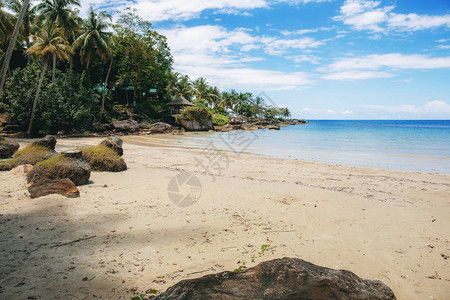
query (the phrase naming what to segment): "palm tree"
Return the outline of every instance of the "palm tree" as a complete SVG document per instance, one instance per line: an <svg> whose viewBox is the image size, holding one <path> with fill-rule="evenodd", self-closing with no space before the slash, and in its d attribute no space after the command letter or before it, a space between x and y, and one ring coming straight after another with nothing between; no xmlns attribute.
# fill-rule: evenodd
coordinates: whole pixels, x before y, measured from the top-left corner
<svg viewBox="0 0 450 300"><path fill-rule="evenodd" d="M31 43L30 37L35 31L36 26L35 22L36 14L36 7L31 5L31 2L26 9L24 15L20 32L21 38L25 43L26 50L30 47ZM24 0L10 0L8 7L17 15L19 15L22 7L24 3Z"/></svg>
<svg viewBox="0 0 450 300"><path fill-rule="evenodd" d="M100 122L104 111L104 107L107 84L111 69L113 60L113 56L110 49L110 46L112 42L111 33L105 30L111 25L107 20L111 20L111 16L104 12L97 14L91 5L88 18L83 22L80 36L75 41L73 45L75 50L80 50L81 61L86 64L86 68L87 70L94 55L98 55L103 61L110 56L110 62L109 66L103 87L102 96L102 102L100 114Z"/></svg>
<svg viewBox="0 0 450 300"><path fill-rule="evenodd" d="M282 108L280 112L281 116L286 117L284 118L288 118L292 115L291 114L290 110L286 107L287 108Z"/></svg>
<svg viewBox="0 0 450 300"><path fill-rule="evenodd" d="M196 98L201 100L206 101L209 103L208 98L207 100L209 86L208 85L205 78L201 77L200 77L194 81L194 86L195 90L194 91Z"/></svg>
<svg viewBox="0 0 450 300"><path fill-rule="evenodd" d="M5 80L6 80L6 73L9 67L9 64L16 41L22 22L25 12L29 4L30 0L24 0L22 7L16 22L6 54L4 59L0 77L0 98L2 93Z"/></svg>
<svg viewBox="0 0 450 300"><path fill-rule="evenodd" d="M112 33L105 30L112 25L107 20L108 18L111 22L111 16L104 12L96 14L91 5L87 20L84 21L82 26L81 35L74 41L73 48L76 50L80 50L81 61L86 64L86 68L87 70L94 55L98 55L103 60L110 56L110 51L109 46L111 42Z"/></svg>
<svg viewBox="0 0 450 300"><path fill-rule="evenodd" d="M69 38L75 39L75 33L77 26L78 28L76 15L70 6L80 6L80 2L77 0L45 0L37 6L36 9L40 14L38 18L39 21L51 24L55 23L59 27L63 29L65 36ZM56 60L57 56L55 54L53 57L53 64L52 81L53 83L55 78Z"/></svg>
<svg viewBox="0 0 450 300"><path fill-rule="evenodd" d="M33 119L39 94L46 70L51 57L56 57L61 60L69 60L70 56L69 55L74 52L72 48L64 37L64 30L48 24L46 27L41 29L38 35L34 35L31 37L34 42L33 46L26 50L25 54L30 55L34 55L42 59L42 72L38 84L35 97L33 103L29 125L27 132L27 135L31 133Z"/></svg>
<svg viewBox="0 0 450 300"><path fill-rule="evenodd" d="M261 115L263 113L264 103L264 99L262 97L258 96L257 96L255 100L253 101L253 105L252 109L255 116Z"/></svg>

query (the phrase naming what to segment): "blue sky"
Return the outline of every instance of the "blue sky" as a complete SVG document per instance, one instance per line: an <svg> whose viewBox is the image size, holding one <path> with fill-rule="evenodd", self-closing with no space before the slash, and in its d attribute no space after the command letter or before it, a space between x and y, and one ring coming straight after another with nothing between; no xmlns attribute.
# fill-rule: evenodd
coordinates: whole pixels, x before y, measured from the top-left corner
<svg viewBox="0 0 450 300"><path fill-rule="evenodd" d="M91 1L82 1L83 11L91 4L98 8L111 5L119 9L125 6L135 7L143 18L153 23L155 29L167 37L175 61L174 70L188 75L193 79L201 76L207 78L209 83L223 90L234 88L240 91L249 91L257 95L264 91L278 106L288 106L296 117L308 119L450 119L450 0L385 0L379 1L357 0L176 0L97 0Z"/></svg>

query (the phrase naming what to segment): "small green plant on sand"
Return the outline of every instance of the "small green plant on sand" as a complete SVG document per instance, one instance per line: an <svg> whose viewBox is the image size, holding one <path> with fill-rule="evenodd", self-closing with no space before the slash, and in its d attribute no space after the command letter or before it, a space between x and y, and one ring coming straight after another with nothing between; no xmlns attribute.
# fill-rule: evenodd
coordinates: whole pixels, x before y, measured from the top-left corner
<svg viewBox="0 0 450 300"><path fill-rule="evenodd" d="M155 289L151 289L149 290L148 290L144 293L139 294L139 296L134 296L136 297L131 298L131 300L141 300L150 299L156 296L156 294L157 294L161 293L157 290Z"/></svg>
<svg viewBox="0 0 450 300"><path fill-rule="evenodd" d="M263 244L261 247L261 252L258 252L258 255L261 257L264 253L264 252L271 246L267 244Z"/></svg>
<svg viewBox="0 0 450 300"><path fill-rule="evenodd" d="M267 251L270 246L271 245L266 244L262 244L260 248L261 250L262 251L258 252L259 257L263 256L266 251ZM246 268L246 266L245 262L241 262L243 263L239 265L238 268L234 269L234 272L238 272ZM251 258L251 262L254 263L255 263L256 259L255 261L256 257L254 256L252 257ZM240 263L239 261L238 263Z"/></svg>
<svg viewBox="0 0 450 300"><path fill-rule="evenodd" d="M246 268L246 264L247 263L243 262L237 267L239 268L234 269L234 272L238 272Z"/></svg>

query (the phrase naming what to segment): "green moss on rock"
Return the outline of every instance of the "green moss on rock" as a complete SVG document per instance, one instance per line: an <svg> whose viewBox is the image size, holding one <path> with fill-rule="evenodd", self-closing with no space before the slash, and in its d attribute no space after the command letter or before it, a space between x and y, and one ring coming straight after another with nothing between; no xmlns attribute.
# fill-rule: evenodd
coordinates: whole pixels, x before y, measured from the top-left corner
<svg viewBox="0 0 450 300"><path fill-rule="evenodd" d="M13 156L13 158L0 161L0 171L10 170L18 165L29 164L33 165L57 155L57 154L54 150L50 150L46 147L32 144L30 144L25 147L17 151Z"/></svg>
<svg viewBox="0 0 450 300"><path fill-rule="evenodd" d="M118 172L126 170L127 166L123 158L118 155L115 151L109 148L102 144L98 145L84 148L79 148L82 152L83 157L89 164L93 171L101 171Z"/></svg>

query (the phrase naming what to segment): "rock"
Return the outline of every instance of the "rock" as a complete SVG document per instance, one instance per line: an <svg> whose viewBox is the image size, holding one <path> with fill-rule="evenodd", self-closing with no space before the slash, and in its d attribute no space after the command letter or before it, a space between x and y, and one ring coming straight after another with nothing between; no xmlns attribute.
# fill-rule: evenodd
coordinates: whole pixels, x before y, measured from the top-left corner
<svg viewBox="0 0 450 300"><path fill-rule="evenodd" d="M55 150L55 147L57 142L55 137L51 135L48 135L43 138L39 140L33 142L32 145L37 146L39 146L47 148L49 150Z"/></svg>
<svg viewBox="0 0 450 300"><path fill-rule="evenodd" d="M258 126L250 124L243 124L242 126L241 124L241 129L244 130L258 130L259 128Z"/></svg>
<svg viewBox="0 0 450 300"><path fill-rule="evenodd" d="M2 138L0 138L0 157L1 159L6 158L10 158L19 148L19 144Z"/></svg>
<svg viewBox="0 0 450 300"><path fill-rule="evenodd" d="M130 119L126 120L120 121L115 121L111 123L112 128L119 131L126 132L132 132L139 131L140 127L137 121Z"/></svg>
<svg viewBox="0 0 450 300"><path fill-rule="evenodd" d="M167 133L172 132L173 129L171 125L163 122L159 122L152 125L151 125L150 129L150 133Z"/></svg>
<svg viewBox="0 0 450 300"><path fill-rule="evenodd" d="M39 163L31 170L27 177L28 182L33 183L49 179L61 179L68 178L76 185L81 185L87 183L90 177L91 169L90 165L82 158L82 152L79 150L73 150L69 151L63 152L61 154Z"/></svg>
<svg viewBox="0 0 450 300"><path fill-rule="evenodd" d="M283 123L280 123L279 126L282 127L287 127L287 124Z"/></svg>
<svg viewBox="0 0 450 300"><path fill-rule="evenodd" d="M205 120L201 123L195 120L186 120L181 117L180 116L177 120L183 128L187 131L207 131L213 129L212 120Z"/></svg>
<svg viewBox="0 0 450 300"><path fill-rule="evenodd" d="M115 152L118 154L116 155L122 156L123 154L123 147L122 149L123 142L120 138L112 136L102 141L101 144L111 149Z"/></svg>
<svg viewBox="0 0 450 300"><path fill-rule="evenodd" d="M204 276L200 278L181 281L168 289L156 298L158 300L179 299L177 300L198 299L230 300L235 299L340 299L344 300L355 299L362 300L367 299L396 299L394 294L390 288L380 281L362 279L350 271L342 270L335 270L318 266L297 258L283 258L264 262L252 268L237 272L225 272Z"/></svg>
<svg viewBox="0 0 450 300"><path fill-rule="evenodd" d="M111 148L106 146L103 142L96 146L81 148L83 158L90 166L92 170L97 171L119 172L127 169L127 166L123 158L118 155L118 152ZM116 138L114 139L120 140L119 144L122 145L122 140Z"/></svg>
<svg viewBox="0 0 450 300"><path fill-rule="evenodd" d="M44 196L51 194L59 194L65 196L69 198L75 198L80 196L80 192L75 185L70 179L64 178L66 179L62 179L50 180L48 179L33 183L28 189L30 193L31 198L36 198Z"/></svg>
<svg viewBox="0 0 450 300"><path fill-rule="evenodd" d="M0 161L0 171L6 171L10 170L19 165L29 164L34 165L40 162L51 158L57 155L57 151L47 148L52 146L50 145L41 145L35 142L30 144L14 153L13 158Z"/></svg>
<svg viewBox="0 0 450 300"><path fill-rule="evenodd" d="M9 174L16 175L26 175L32 170L33 166L29 164L23 164L25 165L20 165L16 167L15 167L9 171Z"/></svg>
<svg viewBox="0 0 450 300"><path fill-rule="evenodd" d="M280 130L280 126L278 125L268 125L264 127L268 129L271 130Z"/></svg>
<svg viewBox="0 0 450 300"><path fill-rule="evenodd" d="M249 123L249 118L243 116L237 115L239 116L229 115L227 116L230 121L229 124L234 125L239 125L247 123Z"/></svg>

